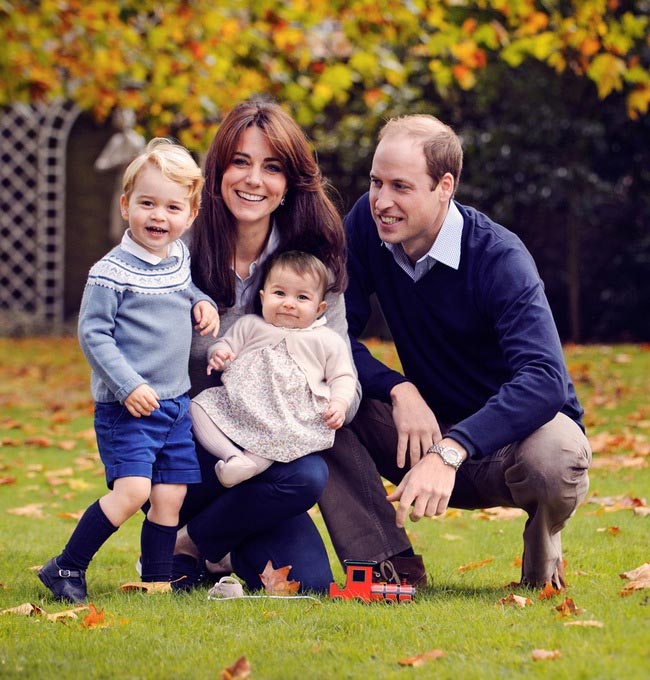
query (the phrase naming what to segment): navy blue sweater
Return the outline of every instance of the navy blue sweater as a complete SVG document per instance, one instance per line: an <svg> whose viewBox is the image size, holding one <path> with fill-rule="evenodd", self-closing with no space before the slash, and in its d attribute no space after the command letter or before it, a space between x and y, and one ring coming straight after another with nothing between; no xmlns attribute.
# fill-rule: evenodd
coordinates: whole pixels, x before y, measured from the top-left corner
<svg viewBox="0 0 650 680"><path fill-rule="evenodd" d="M474 209L456 204L464 219L459 270L438 263L416 283L396 264L390 251L381 244L366 195L359 200L345 219L348 241L349 285L346 294L347 316L354 356L365 396L390 402L390 389L406 380L413 382L440 422L455 424L448 434L464 446L471 456L486 455L507 444L523 439L562 411L582 427L582 410L566 368L560 340L534 261L519 238ZM370 315L369 296L375 292L393 337L405 376L375 360L358 338L363 331Z"/></svg>

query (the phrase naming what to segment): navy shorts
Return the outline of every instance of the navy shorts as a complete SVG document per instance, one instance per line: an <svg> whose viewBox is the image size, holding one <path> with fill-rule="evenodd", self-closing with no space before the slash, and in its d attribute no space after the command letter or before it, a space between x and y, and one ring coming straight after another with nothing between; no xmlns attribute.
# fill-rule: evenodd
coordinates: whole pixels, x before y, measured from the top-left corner
<svg viewBox="0 0 650 680"><path fill-rule="evenodd" d="M151 415L134 418L120 402L96 403L94 423L99 453L105 468L107 484L112 490L115 479L133 476L149 478L153 484L182 484L197 483L201 481L201 475L192 434L192 425L189 413L189 398L186 394L173 399L160 400L160 408L153 411Z"/></svg>

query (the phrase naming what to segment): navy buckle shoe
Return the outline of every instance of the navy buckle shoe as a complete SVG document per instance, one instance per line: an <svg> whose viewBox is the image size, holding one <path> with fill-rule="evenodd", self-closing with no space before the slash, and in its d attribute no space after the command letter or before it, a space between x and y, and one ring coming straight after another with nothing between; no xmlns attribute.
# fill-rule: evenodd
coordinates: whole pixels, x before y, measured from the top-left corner
<svg viewBox="0 0 650 680"><path fill-rule="evenodd" d="M60 568L55 558L51 558L41 569L38 573L38 577L43 583L53 594L56 600L67 601L74 603L81 604L87 602L87 590L85 576L85 570L73 570Z"/></svg>

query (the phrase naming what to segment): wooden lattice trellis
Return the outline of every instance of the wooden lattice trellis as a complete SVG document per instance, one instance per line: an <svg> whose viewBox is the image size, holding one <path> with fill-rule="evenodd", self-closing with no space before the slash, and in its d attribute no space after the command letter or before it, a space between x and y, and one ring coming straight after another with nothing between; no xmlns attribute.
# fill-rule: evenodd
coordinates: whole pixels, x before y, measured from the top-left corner
<svg viewBox="0 0 650 680"><path fill-rule="evenodd" d="M27 316L37 322L49 321L55 324L63 321L63 288L64 272L66 148L69 132L80 111L70 101L49 105L14 105L1 110L0 120L0 312L8 315Z"/></svg>

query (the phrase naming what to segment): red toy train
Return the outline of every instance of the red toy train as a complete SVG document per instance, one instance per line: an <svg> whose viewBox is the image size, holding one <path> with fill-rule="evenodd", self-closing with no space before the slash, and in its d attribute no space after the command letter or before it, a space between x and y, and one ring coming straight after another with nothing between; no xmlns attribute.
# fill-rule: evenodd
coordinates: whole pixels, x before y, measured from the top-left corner
<svg viewBox="0 0 650 680"><path fill-rule="evenodd" d="M335 582L330 584L329 595L331 599L356 599L366 602L378 601L395 602L411 602L415 595L416 588L409 584L400 582L392 564L388 562L379 563L372 561L357 561L345 560L346 582L344 589L340 589Z"/></svg>

